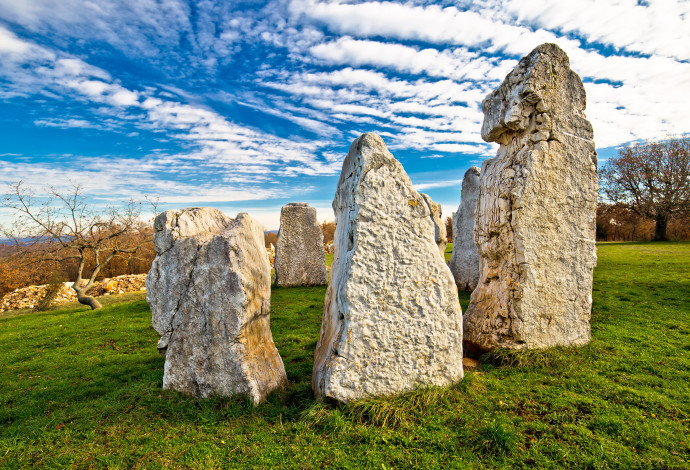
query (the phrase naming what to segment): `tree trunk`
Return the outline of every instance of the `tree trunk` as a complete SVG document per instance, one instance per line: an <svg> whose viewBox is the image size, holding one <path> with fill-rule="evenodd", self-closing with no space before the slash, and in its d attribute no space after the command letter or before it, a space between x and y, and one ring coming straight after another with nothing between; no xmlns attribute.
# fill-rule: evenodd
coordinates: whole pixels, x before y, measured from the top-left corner
<svg viewBox="0 0 690 470"><path fill-rule="evenodd" d="M93 310L102 308L102 306L94 297L86 295L87 288L81 288L77 287L78 281L73 284L72 288L77 294L77 298L78 302L84 305L88 305Z"/></svg>
<svg viewBox="0 0 690 470"><path fill-rule="evenodd" d="M668 241L667 232L667 226L668 220L665 215L660 215L656 217L654 241Z"/></svg>

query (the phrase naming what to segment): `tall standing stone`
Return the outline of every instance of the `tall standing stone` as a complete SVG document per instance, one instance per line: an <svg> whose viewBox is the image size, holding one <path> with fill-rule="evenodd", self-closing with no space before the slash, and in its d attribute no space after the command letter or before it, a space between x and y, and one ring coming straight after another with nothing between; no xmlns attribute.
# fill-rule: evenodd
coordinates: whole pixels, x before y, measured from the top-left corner
<svg viewBox="0 0 690 470"><path fill-rule="evenodd" d="M474 239L475 216L480 184L480 169L473 166L466 171L462 182L461 201L458 209L453 218L453 251L449 266L454 277L458 289L472 292L476 287L479 279L479 255Z"/></svg>
<svg viewBox="0 0 690 470"><path fill-rule="evenodd" d="M434 224L429 206L415 189L400 163L391 155L379 135L367 132L354 141L344 162L333 204L336 219L335 252L326 297L320 336L316 349L312 385L317 398L329 397L345 402L376 395L390 395L426 385L447 385L462 379L462 315L453 278L436 245Z"/></svg>
<svg viewBox="0 0 690 470"><path fill-rule="evenodd" d="M316 210L305 203L291 203L282 207L281 212L280 227L277 239L274 264L275 272L275 284L282 287L297 286L324 285L328 283L328 276L325 264L325 255L323 243L323 234L317 220Z"/></svg>
<svg viewBox="0 0 690 470"><path fill-rule="evenodd" d="M497 156L483 163L475 227L475 239L481 259L480 279L464 319L465 346L485 350L495 348L543 348L561 345L582 345L589 342L593 269L596 263L595 218L597 198L597 161L592 127L584 115L586 100L584 87L578 75L570 69L567 55L555 44L543 44L530 53L482 103L484 115L482 139L500 143Z"/></svg>
<svg viewBox="0 0 690 470"><path fill-rule="evenodd" d="M201 399L214 395L227 396L235 394L247 395L256 403L262 401L270 392L286 383L287 379L282 361L273 342L270 326L270 267L264 245L263 228L244 212L233 219L212 208L191 208L182 210L171 210L159 215L154 221L154 243L157 254L147 278L147 300L151 308L153 328L161 335L157 348L165 357L163 388L176 390Z"/></svg>
<svg viewBox="0 0 690 470"><path fill-rule="evenodd" d="M431 217L434 224L434 239L438 247L441 257L445 259L445 251L447 243L446 227L442 219L442 205L434 202L426 193L419 193L424 199L431 213Z"/></svg>

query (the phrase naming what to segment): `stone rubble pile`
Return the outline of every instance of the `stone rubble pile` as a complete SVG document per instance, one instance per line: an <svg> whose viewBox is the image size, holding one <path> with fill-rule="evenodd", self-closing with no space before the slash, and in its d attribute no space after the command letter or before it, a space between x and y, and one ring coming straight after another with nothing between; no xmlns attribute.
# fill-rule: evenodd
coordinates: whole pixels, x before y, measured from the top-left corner
<svg viewBox="0 0 690 470"><path fill-rule="evenodd" d="M146 274L140 274L138 275L123 275L112 278L108 278L98 282L88 291L88 295L93 296L99 296L119 294L145 290L145 284ZM0 312L19 309L34 308L39 300L43 298L49 286L47 285L33 285L28 287L19 288L7 294L0 299ZM71 288L72 282L66 282L55 297L54 304L77 302L77 296L75 291Z"/></svg>
<svg viewBox="0 0 690 470"><path fill-rule="evenodd" d="M92 287L89 291L89 295L97 296L112 295L145 290L146 274L140 274L136 275L124 275L105 279Z"/></svg>

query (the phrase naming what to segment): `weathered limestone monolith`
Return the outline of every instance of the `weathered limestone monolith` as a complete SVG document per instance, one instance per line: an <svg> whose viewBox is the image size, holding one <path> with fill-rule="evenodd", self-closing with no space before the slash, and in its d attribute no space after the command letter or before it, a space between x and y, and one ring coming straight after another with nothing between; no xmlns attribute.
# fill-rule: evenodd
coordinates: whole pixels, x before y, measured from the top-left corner
<svg viewBox="0 0 690 470"><path fill-rule="evenodd" d="M323 234L317 220L316 210L305 203L291 203L282 207L281 212L280 227L277 239L274 264L275 272L275 284L282 287L297 286L324 285L328 283L328 276L325 264L325 254L323 246Z"/></svg>
<svg viewBox="0 0 690 470"><path fill-rule="evenodd" d="M273 342L270 326L270 267L264 245L263 228L244 212L233 219L212 208L192 208L181 210L171 210L159 215L154 221L154 243L157 254L146 280L147 300L151 308L153 326L161 336L157 347L165 357L163 388L176 390L202 399L214 395L227 396L235 394L247 395L256 403L262 401L270 392L286 383L287 379L282 361Z"/></svg>
<svg viewBox="0 0 690 470"><path fill-rule="evenodd" d="M434 224L429 206L415 189L400 163L391 155L379 135L367 132L354 141L344 162L333 204L336 219L335 252L326 297L320 336L316 349L312 385L317 398L330 397L344 403L370 396L395 394L426 385L445 385L457 382L463 377L462 358L462 314L453 278L436 245Z"/></svg>
<svg viewBox="0 0 690 470"><path fill-rule="evenodd" d="M445 251L447 244L446 227L442 217L442 205L434 202L426 193L419 193L424 199L430 210L433 223L434 223L434 238L441 255L445 260Z"/></svg>
<svg viewBox="0 0 690 470"><path fill-rule="evenodd" d="M496 348L543 348L561 345L584 345L590 340L590 324L593 269L596 263L595 232L595 215L597 199L597 161L592 127L584 115L586 100L584 87L578 75L570 69L568 56L555 44L544 44L532 51L482 103L484 115L482 139L500 143L497 156L483 163L474 234L481 260L480 279L464 319L465 347L485 350Z"/></svg>
<svg viewBox="0 0 690 470"><path fill-rule="evenodd" d="M480 169L473 166L466 171L463 179L461 193L461 201L458 209L453 218L453 251L449 266L458 288L467 291L471 292L476 288L479 278L479 256L474 239L475 214L479 192L480 176Z"/></svg>

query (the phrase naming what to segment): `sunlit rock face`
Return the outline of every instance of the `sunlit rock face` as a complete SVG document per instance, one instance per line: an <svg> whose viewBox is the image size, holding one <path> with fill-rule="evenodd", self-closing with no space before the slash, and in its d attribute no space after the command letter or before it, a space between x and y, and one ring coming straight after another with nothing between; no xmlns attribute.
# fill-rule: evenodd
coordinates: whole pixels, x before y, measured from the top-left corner
<svg viewBox="0 0 690 470"><path fill-rule="evenodd" d="M275 284L282 287L320 285L326 285L328 281L328 276L325 264L325 254L323 244L323 234L317 220L316 209L305 203L291 203L282 207L279 233L277 239L275 263Z"/></svg>
<svg viewBox="0 0 690 470"><path fill-rule="evenodd" d="M166 356L162 388L175 390L200 398L245 394L255 403L262 401L270 392L286 383L287 379L282 361L273 342L270 326L270 266L264 246L263 228L244 212L233 219L212 208L192 208L181 210L171 210L159 215L154 222L154 242L157 255L147 277L147 300L151 308L153 326L161 336L157 349Z"/></svg>
<svg viewBox="0 0 690 470"><path fill-rule="evenodd" d="M423 198L429 208L434 226L434 239L441 255L445 260L445 252L447 244L447 236L446 227L442 217L442 208L441 204L434 202L426 193L419 193Z"/></svg>
<svg viewBox="0 0 690 470"><path fill-rule="evenodd" d="M336 218L335 251L326 297L320 336L315 355L312 383L316 398L328 397L344 402L377 395L390 395L426 385L445 385L457 382L463 377L462 358L462 315L453 278L436 244L435 226L429 204L415 189L400 163L391 155L379 135L368 133L355 139L344 162L333 205Z"/></svg>
<svg viewBox="0 0 690 470"><path fill-rule="evenodd" d="M597 195L597 161L592 128L584 113L586 99L584 87L578 75L570 69L568 56L555 44L544 44L532 51L482 103L484 118L481 135L485 140L501 144L497 156L482 165L479 197L475 221L474 236L480 257L480 277L464 319L465 347L483 350L495 348L545 348L560 345L582 345L589 342L593 269L596 263L595 218Z"/></svg>
<svg viewBox="0 0 690 470"><path fill-rule="evenodd" d="M461 201L458 209L453 218L453 251L449 266L459 289L471 292L476 288L479 278L479 256L474 239L474 232L475 216L480 184L480 169L476 167L471 167L465 173L462 184Z"/></svg>

